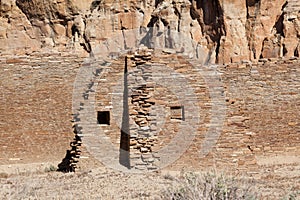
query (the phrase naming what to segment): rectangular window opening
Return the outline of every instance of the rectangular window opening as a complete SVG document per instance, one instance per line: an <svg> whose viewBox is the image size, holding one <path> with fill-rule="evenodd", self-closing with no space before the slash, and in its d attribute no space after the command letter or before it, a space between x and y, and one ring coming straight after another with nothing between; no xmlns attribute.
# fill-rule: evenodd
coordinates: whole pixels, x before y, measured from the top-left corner
<svg viewBox="0 0 300 200"><path fill-rule="evenodd" d="M110 112L108 111L98 111L97 114L97 120L98 124L106 125L110 125Z"/></svg>
<svg viewBox="0 0 300 200"><path fill-rule="evenodd" d="M176 119L184 121L185 120L184 117L184 106L172 106L170 107L171 113L171 119Z"/></svg>

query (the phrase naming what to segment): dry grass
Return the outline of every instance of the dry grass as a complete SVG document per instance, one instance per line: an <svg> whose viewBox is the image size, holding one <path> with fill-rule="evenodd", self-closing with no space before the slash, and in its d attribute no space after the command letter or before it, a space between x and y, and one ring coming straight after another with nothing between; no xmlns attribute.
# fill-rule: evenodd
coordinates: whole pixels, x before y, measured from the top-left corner
<svg viewBox="0 0 300 200"><path fill-rule="evenodd" d="M205 199L216 200L220 199L225 200L231 200L247 199L245 200L257 199L260 195L258 191L255 187L254 181L250 179L242 178L235 178L234 176L230 176L222 174L218 174L214 172L210 173L205 173L201 174L191 173L186 173L180 178L175 178L171 186L167 188L163 193L163 199L182 200L194 200Z"/></svg>
<svg viewBox="0 0 300 200"><path fill-rule="evenodd" d="M137 174L126 174L102 168L94 169L90 171L84 171L73 173L64 173L52 171L50 165L48 170L36 172L9 174L2 175L0 178L0 195L1 199L84 199L140 199L158 200L163 199L178 200L185 199L189 200L198 199L220 199L224 200L235 199L261 199L263 196L262 192L265 182L257 182L252 179L244 177L235 177L227 175L214 173L183 173L180 175L174 175L157 173ZM285 191L279 195L275 192L273 197L265 196L264 199L278 199L295 200L299 197L296 190Z"/></svg>

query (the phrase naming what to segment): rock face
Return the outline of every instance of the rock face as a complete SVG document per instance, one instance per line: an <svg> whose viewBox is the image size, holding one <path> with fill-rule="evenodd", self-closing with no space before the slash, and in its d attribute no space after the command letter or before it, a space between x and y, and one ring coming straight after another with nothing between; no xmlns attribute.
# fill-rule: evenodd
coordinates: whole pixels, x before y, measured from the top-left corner
<svg viewBox="0 0 300 200"><path fill-rule="evenodd" d="M230 0L214 0L210 1L196 0L173 0L115 1L107 0L103 1L95 0L74 1L66 0L51 0L47 1L35 0L30 1L22 0L0 0L0 50L7 53L22 54L34 51L75 51L86 56L90 53L101 56L105 52L119 52L143 44L152 48L170 48L176 51L184 52L192 57L203 57L203 62L218 63L222 64L247 60L256 61L261 58L299 57L300 21L300 2L296 0L248 0L244 1Z"/></svg>

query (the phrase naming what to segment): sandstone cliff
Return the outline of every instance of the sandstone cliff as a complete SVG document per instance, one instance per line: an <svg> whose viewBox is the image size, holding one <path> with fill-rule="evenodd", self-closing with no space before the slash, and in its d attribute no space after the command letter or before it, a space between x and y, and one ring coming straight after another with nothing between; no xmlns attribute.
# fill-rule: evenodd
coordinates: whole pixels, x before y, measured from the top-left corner
<svg viewBox="0 0 300 200"><path fill-rule="evenodd" d="M203 62L221 63L239 62L243 60L255 61L261 58L299 57L300 45L300 2L296 0L248 0L244 1L232 0L213 0L209 1L197 0L136 0L132 1L102 0L51 0L47 1L35 0L0 0L0 50L2 54L22 54L37 51L71 51L86 56L90 53L97 56L129 49L143 44L155 48L167 48L183 52L190 56L196 56L201 57Z"/></svg>

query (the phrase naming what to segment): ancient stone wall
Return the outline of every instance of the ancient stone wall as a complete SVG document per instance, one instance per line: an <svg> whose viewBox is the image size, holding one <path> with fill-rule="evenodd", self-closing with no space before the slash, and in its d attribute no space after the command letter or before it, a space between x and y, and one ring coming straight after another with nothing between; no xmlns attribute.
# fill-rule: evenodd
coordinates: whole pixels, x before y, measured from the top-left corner
<svg viewBox="0 0 300 200"><path fill-rule="evenodd" d="M157 114L154 107L155 103L153 94L155 85L152 78L152 72L154 67L151 64L151 52L146 51L137 53L131 56L127 56L127 66L130 69L135 68L128 73L128 79L129 117L135 122L130 124L130 128L129 132L130 136L130 150L131 168L133 167L138 169L142 169L147 167L147 169L158 169L155 165L159 158L156 158L153 148L154 145L157 145L158 141L157 132L156 133L157 125Z"/></svg>
<svg viewBox="0 0 300 200"><path fill-rule="evenodd" d="M63 158L73 137L72 128L72 96L73 84L78 70L82 63L83 59L79 57L65 54L64 53L56 54L35 54L18 57L17 56L1 57L0 61L1 75L1 84L0 113L1 119L0 123L1 137L0 163L26 163L35 162L58 161Z"/></svg>
<svg viewBox="0 0 300 200"><path fill-rule="evenodd" d="M137 160L143 161L141 155L155 153L160 162L158 166L167 166L171 169L216 167L236 169L257 172L263 165L272 163L287 164L285 160L275 160L280 157L298 156L300 147L299 132L299 86L299 60L295 59L268 60L263 58L256 65L249 62L219 66L203 66L196 68L197 64L185 57L167 52L151 52L151 57L149 53L133 52L127 57L128 83L128 105L131 127L130 153L139 153ZM85 115L78 115L78 123L83 122L85 116L94 122L81 130L78 136L83 137L83 148L86 147L84 139L91 134L96 134L100 140L110 141L112 145L102 146L89 146L90 158L96 153L109 154L112 148L119 149L122 124L124 84L125 56L121 57L108 65L99 60L84 61L80 58L64 54L34 54L29 56L9 58L1 57L1 127L0 164L39 162L61 160L65 155L74 136L71 121L75 110L72 110L72 95L74 91L74 82L80 66L84 69L94 66L93 72L98 73L95 79L82 79L82 83L92 81L92 85L82 84L81 100L75 99L75 103L81 107L78 112L86 111ZM207 148L205 141L211 137L206 133L214 133L220 131L215 143L206 154L201 154L203 149ZM105 111L109 113L110 119L109 123L99 124L97 111ZM95 106L90 106L88 101L94 94ZM148 156L146 163L152 163L151 156ZM216 79L206 79L213 74Z"/></svg>

